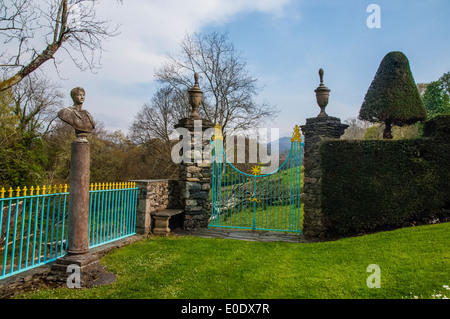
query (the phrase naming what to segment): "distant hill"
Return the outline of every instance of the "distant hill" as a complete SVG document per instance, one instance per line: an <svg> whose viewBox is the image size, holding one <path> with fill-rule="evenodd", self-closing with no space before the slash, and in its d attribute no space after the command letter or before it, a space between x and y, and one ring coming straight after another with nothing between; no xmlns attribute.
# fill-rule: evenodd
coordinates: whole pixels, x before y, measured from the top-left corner
<svg viewBox="0 0 450 319"><path fill-rule="evenodd" d="M279 154L283 154L290 151L291 146L291 137L281 137L280 139L273 141L267 144L268 151L269 150L271 150L273 144L278 143L279 150Z"/></svg>

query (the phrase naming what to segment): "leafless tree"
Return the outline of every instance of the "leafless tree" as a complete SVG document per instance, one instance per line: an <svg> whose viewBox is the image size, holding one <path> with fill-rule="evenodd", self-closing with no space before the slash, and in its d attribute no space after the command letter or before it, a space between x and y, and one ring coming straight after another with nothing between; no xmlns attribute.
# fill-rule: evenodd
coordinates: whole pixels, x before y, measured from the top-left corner
<svg viewBox="0 0 450 319"><path fill-rule="evenodd" d="M1 113L0 120L0 147L11 147L27 134L34 136L45 137L50 130L56 117L57 110L62 107L62 101L63 95L57 85L45 78L39 79L28 77L10 89L0 93L0 109Z"/></svg>
<svg viewBox="0 0 450 319"><path fill-rule="evenodd" d="M28 77L12 88L15 102L14 113L18 120L17 131L22 133L27 132L32 132L41 134L41 136L45 136L48 132L57 116L57 110L62 107L62 103L63 95L58 85L45 78L35 79Z"/></svg>
<svg viewBox="0 0 450 319"><path fill-rule="evenodd" d="M357 118L349 118L343 122L349 125L349 126L345 131L344 135L342 135L341 139L354 140L358 140L363 139L366 131L371 125L371 123L370 122L358 120Z"/></svg>
<svg viewBox="0 0 450 319"><path fill-rule="evenodd" d="M188 98L186 92L178 92L172 87L168 86L164 86L157 91L153 97L150 103L145 103L135 117L130 129L131 139L138 144L145 144L148 140L156 138L168 143L174 130L174 126L178 121L179 119L189 116L189 107L187 101Z"/></svg>
<svg viewBox="0 0 450 319"><path fill-rule="evenodd" d="M228 34L214 32L207 34L200 34L186 35L180 46L182 51L177 55L167 55L167 62L160 68L156 70L156 77L160 82L173 88L179 95L193 86L193 75L196 71L200 76L200 85L203 92L203 99L199 113L207 119L216 124L220 124L224 130L228 128L238 130L243 130L257 126L274 117L278 112L275 106L265 103L256 103L255 98L261 89L257 84L257 79L248 74L246 62L240 55L234 46L228 39Z"/></svg>
<svg viewBox="0 0 450 319"><path fill-rule="evenodd" d="M111 28L111 20L102 20L97 17L96 12L97 0L15 0L5 1L1 0L0 5L0 40L3 44L0 53L0 66L3 72L3 78L0 82L0 91L7 90L21 81L49 60L55 61L55 53L60 50L65 51L79 69L89 69L94 70L98 67L103 49L102 42L118 34L118 26Z"/></svg>
<svg viewBox="0 0 450 319"><path fill-rule="evenodd" d="M417 83L416 85L420 95L421 96L423 97L423 95L425 92L428 85L428 83Z"/></svg>

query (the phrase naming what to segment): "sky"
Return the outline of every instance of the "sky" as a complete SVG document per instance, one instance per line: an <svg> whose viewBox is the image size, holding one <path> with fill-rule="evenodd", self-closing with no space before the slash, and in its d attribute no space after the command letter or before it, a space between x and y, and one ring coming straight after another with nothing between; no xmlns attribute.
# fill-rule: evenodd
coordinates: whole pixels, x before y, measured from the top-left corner
<svg viewBox="0 0 450 319"><path fill-rule="evenodd" d="M97 7L98 16L110 19L113 24L120 24L120 34L104 43L105 52L102 57L102 67L94 72L78 70L61 51L55 57L61 62L57 75L51 62L44 69L62 88L67 106L72 104L69 93L72 88L82 86L86 91L85 108L110 131L121 130L126 133L143 104L150 101L158 86L154 79L154 71L164 63L167 53L176 54L179 50L179 45L187 33L228 32L228 38L246 61L249 74L258 79L258 84L263 88L255 100L276 105L280 112L277 117L266 123L266 128L279 128L279 136L292 136L293 126L305 124L306 119L317 116L320 110L316 103L314 90L320 85L318 72L320 68L324 69L324 84L331 90L327 113L344 121L357 116L365 95L383 57L391 51L402 51L408 58L416 83L436 81L443 73L450 71L450 43L448 35L450 28L450 1L446 0L313 0L130 0L124 0L122 5L110 0L100 0ZM380 13L379 28L369 28L367 20L373 21L374 11L367 11L370 4L377 4Z"/></svg>

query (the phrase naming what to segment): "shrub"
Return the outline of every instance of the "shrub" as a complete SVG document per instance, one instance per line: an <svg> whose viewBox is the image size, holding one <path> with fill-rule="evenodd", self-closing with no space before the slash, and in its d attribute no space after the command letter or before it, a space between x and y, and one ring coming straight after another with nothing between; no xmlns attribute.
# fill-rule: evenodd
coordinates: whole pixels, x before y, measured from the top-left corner
<svg viewBox="0 0 450 319"><path fill-rule="evenodd" d="M328 233L366 232L384 228L400 227L417 223L423 223L442 218L450 218L450 146L449 139L433 138L403 140L325 141L321 146L322 184L322 209L328 220ZM431 135L432 130L448 120L449 116L446 120L440 118L425 125L425 132ZM443 136L437 133L433 136Z"/></svg>
<svg viewBox="0 0 450 319"><path fill-rule="evenodd" d="M412 75L407 57L401 52L390 52L384 57L370 86L367 92L359 114L359 119L377 123L383 123L385 127L383 138L388 139L392 139L391 129L392 125L402 126L411 124L426 119L426 111Z"/></svg>

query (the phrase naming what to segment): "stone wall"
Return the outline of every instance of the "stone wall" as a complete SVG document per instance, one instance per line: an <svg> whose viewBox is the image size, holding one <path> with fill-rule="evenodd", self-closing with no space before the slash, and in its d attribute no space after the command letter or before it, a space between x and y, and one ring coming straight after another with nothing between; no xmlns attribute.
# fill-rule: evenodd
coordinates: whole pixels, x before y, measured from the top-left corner
<svg viewBox="0 0 450 319"><path fill-rule="evenodd" d="M151 233L152 225L151 213L161 210L176 208L180 208L180 187L178 181L174 180L162 179L164 180L135 180L133 181L139 189L138 196L138 204L136 218L136 233L145 235Z"/></svg>

